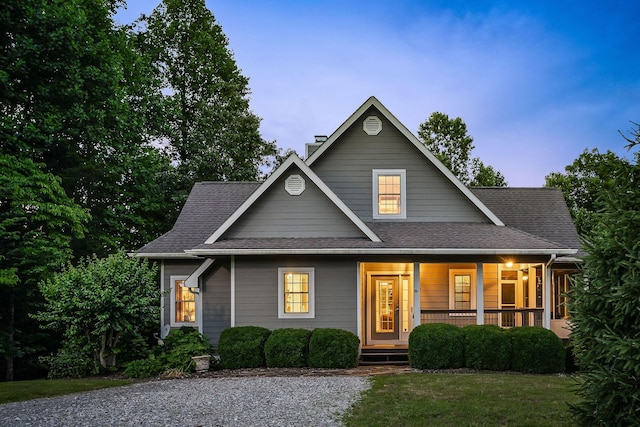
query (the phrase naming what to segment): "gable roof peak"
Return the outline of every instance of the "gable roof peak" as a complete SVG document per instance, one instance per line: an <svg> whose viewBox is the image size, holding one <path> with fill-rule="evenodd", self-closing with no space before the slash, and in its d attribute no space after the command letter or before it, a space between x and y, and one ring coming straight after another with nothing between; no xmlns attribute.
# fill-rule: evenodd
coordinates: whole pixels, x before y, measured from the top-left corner
<svg viewBox="0 0 640 427"><path fill-rule="evenodd" d="M379 242L380 238L341 200L333 192L296 154L291 154L244 202L218 229L214 231L205 242L205 244L212 244L222 237L227 230L289 169L293 166L297 166L300 171L309 179L332 201L334 205L346 215L351 221L356 226L373 242Z"/></svg>
<svg viewBox="0 0 640 427"><path fill-rule="evenodd" d="M412 144L466 197L494 224L500 226L504 226L504 223L477 197L432 153L428 150L424 144L408 129L374 96L370 96L338 129L329 136L327 140L317 147L305 160L305 164L310 166L328 150L329 150L333 143L372 107L374 107Z"/></svg>

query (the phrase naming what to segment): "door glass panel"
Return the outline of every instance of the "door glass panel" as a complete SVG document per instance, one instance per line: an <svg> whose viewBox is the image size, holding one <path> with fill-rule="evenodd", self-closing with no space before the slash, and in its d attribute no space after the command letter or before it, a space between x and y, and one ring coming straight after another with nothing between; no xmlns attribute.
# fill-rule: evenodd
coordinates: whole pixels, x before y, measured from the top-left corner
<svg viewBox="0 0 640 427"><path fill-rule="evenodd" d="M394 316L395 312L394 308L395 306L393 288L393 281L377 280L376 283L377 290L376 291L378 296L377 300L376 315L376 332L394 332L394 325L395 321Z"/></svg>
<svg viewBox="0 0 640 427"><path fill-rule="evenodd" d="M501 288L502 292L501 300L503 309L515 309L516 293L516 283L503 283ZM501 326L509 328L515 326L515 312L503 312L502 317Z"/></svg>
<svg viewBox="0 0 640 427"><path fill-rule="evenodd" d="M410 313L409 312L410 308L409 293L409 282L407 279L403 279L402 282L402 332L409 332L409 317Z"/></svg>

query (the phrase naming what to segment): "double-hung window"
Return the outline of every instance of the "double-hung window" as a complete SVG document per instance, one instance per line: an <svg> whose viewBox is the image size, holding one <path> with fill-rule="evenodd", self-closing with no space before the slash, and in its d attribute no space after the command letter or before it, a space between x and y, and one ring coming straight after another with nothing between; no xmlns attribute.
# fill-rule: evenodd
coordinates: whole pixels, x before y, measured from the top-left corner
<svg viewBox="0 0 640 427"><path fill-rule="evenodd" d="M467 310L471 311L476 309L476 271L472 269L450 269L449 274L450 289L449 296L449 306L450 310ZM473 315L473 313L458 313L455 315Z"/></svg>
<svg viewBox="0 0 640 427"><path fill-rule="evenodd" d="M315 281L313 268L296 268L278 268L278 318L315 318L315 302L314 291Z"/></svg>
<svg viewBox="0 0 640 427"><path fill-rule="evenodd" d="M373 219L402 219L406 218L406 170L402 169L378 169L373 171L372 184L373 182Z"/></svg>

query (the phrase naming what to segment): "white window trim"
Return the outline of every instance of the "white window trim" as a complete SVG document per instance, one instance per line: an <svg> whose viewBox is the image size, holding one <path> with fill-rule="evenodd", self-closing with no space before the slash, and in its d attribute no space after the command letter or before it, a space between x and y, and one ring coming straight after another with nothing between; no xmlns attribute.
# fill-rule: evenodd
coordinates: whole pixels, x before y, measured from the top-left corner
<svg viewBox="0 0 640 427"><path fill-rule="evenodd" d="M293 318L315 318L315 285L314 268L310 267L292 267L290 268L282 267L278 269L278 318L282 319ZM309 276L309 313L285 313L284 288L284 275L287 273L307 273Z"/></svg>
<svg viewBox="0 0 640 427"><path fill-rule="evenodd" d="M449 316L475 317L477 313L471 312L476 310L476 269L449 269L449 310L456 310L455 305L455 290L454 277L457 275L471 275L471 281L470 288L471 296L469 313L450 313Z"/></svg>
<svg viewBox="0 0 640 427"><path fill-rule="evenodd" d="M170 297L170 325L173 327L190 326L198 328L198 320L201 314L200 311L200 307L198 303L198 295L196 294L194 295L195 299L195 308L196 306L195 320L192 322L179 322L175 321L176 309L176 282L182 280L186 281L186 279L190 276L187 275L181 276L170 276L170 290L171 288Z"/></svg>
<svg viewBox="0 0 640 427"><path fill-rule="evenodd" d="M406 203L407 199L406 188L406 169L374 169L372 172L372 197L373 219L406 219L407 215ZM379 194L378 181L378 176L384 176L387 175L400 175L401 214L380 214L378 210L378 198Z"/></svg>

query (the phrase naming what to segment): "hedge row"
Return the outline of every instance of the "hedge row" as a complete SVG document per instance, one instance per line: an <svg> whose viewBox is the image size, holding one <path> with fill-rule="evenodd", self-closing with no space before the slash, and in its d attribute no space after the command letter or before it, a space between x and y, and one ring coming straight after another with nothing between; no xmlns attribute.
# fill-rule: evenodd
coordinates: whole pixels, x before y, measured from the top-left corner
<svg viewBox="0 0 640 427"><path fill-rule="evenodd" d="M350 368L358 366L359 346L360 342L357 336L345 330L326 328L319 328L312 331L292 328L279 329L272 332L268 329L256 326L241 326L229 328L223 331L218 342L218 352L223 367L229 369L264 367L303 367L326 368Z"/></svg>
<svg viewBox="0 0 640 427"><path fill-rule="evenodd" d="M474 369L499 371L508 370L530 373L555 373L564 371L565 361L565 352L562 342L552 331L539 327L518 327L506 329L491 325L472 325L462 328L447 324L423 324L415 328L411 333L409 339L409 360L412 367L419 369L441 369L466 367Z"/></svg>

